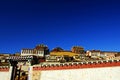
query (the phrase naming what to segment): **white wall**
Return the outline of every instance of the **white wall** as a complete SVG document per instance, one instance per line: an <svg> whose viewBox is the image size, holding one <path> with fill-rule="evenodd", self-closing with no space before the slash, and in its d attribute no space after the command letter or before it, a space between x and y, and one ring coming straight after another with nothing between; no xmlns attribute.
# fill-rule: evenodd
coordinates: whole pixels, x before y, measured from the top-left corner
<svg viewBox="0 0 120 80"><path fill-rule="evenodd" d="M11 78L12 67L11 66L8 72L6 71L0 71L0 80L10 80Z"/></svg>
<svg viewBox="0 0 120 80"><path fill-rule="evenodd" d="M28 76L31 76L31 79L29 77L29 80L36 80L35 79L35 78L33 79L33 73L34 73L37 80L120 80L120 67L109 67L105 68L94 68L80 69L63 70L55 70L41 71L34 71L32 72L31 70L31 74Z"/></svg>

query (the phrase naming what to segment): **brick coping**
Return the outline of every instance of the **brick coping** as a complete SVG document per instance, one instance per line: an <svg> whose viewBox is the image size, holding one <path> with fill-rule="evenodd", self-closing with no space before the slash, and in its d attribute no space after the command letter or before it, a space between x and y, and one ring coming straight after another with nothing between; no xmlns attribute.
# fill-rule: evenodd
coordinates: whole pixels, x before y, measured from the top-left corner
<svg viewBox="0 0 120 80"><path fill-rule="evenodd" d="M90 68L98 68L107 67L111 67L120 66L120 60L108 60L104 61L97 61L83 62L77 62L71 63L73 62L69 63L65 63L55 64L39 65L36 65L32 66L32 70L34 71L45 70L60 70L73 69L77 69Z"/></svg>
<svg viewBox="0 0 120 80"><path fill-rule="evenodd" d="M9 66L0 66L0 72L6 72L7 71L8 72L10 68Z"/></svg>

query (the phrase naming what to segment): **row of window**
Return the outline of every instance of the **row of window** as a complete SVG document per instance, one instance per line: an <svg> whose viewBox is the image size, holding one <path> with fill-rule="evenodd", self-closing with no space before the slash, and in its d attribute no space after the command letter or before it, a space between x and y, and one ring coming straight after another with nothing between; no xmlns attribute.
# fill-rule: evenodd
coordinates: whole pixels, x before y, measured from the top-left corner
<svg viewBox="0 0 120 80"><path fill-rule="evenodd" d="M36 54L44 54L44 51L37 51ZM33 52L22 52L22 54L33 54Z"/></svg>
<svg viewBox="0 0 120 80"><path fill-rule="evenodd" d="M33 50L23 50L20 52L32 53L33 53Z"/></svg>

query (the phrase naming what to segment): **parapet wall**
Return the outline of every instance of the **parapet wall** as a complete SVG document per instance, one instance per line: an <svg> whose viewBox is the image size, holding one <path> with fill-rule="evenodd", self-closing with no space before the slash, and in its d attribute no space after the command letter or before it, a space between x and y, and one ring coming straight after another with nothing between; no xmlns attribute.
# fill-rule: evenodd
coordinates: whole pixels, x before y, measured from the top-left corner
<svg viewBox="0 0 120 80"><path fill-rule="evenodd" d="M10 68L9 66L0 66L0 72L9 72Z"/></svg>
<svg viewBox="0 0 120 80"><path fill-rule="evenodd" d="M76 69L89 68L96 68L105 67L109 67L120 66L120 60L108 60L106 61L102 61L88 62L72 62L68 63L54 64L41 65L37 65L33 66L33 71L35 71L38 70L36 71L41 70L55 70L68 69Z"/></svg>
<svg viewBox="0 0 120 80"><path fill-rule="evenodd" d="M10 66L0 66L0 80L10 80L11 78L12 67Z"/></svg>
<svg viewBox="0 0 120 80"><path fill-rule="evenodd" d="M58 64L40 65L35 65L30 67L29 70L28 78L30 78L27 80L119 80L120 78L119 73L120 75L120 60L110 60L108 61L103 61L87 62L75 62Z"/></svg>

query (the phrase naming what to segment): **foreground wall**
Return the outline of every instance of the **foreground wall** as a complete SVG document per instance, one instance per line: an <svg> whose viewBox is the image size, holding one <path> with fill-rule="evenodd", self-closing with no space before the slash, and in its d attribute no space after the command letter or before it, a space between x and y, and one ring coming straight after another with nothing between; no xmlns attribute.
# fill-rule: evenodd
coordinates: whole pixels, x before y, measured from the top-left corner
<svg viewBox="0 0 120 80"><path fill-rule="evenodd" d="M10 80L11 78L12 67L6 66L0 66L0 80Z"/></svg>
<svg viewBox="0 0 120 80"><path fill-rule="evenodd" d="M113 61L111 62L107 61L106 62L102 62L98 63L100 62L93 63L95 62L87 63L78 63L68 64L52 65L51 66L47 65L35 66L31 66L29 69L29 77L28 75L29 79L27 80L81 80L79 79L84 80L120 80L120 75L119 77L120 71L120 61Z"/></svg>
<svg viewBox="0 0 120 80"><path fill-rule="evenodd" d="M32 80L81 80L79 79L84 80L120 80L120 67L111 67L113 68L109 67L107 68L98 68L84 69L78 69L64 70L49 71L42 71L37 73L40 73L36 75L38 75L38 78L37 79L33 78ZM37 72L37 71L33 73L34 75L35 76Z"/></svg>

